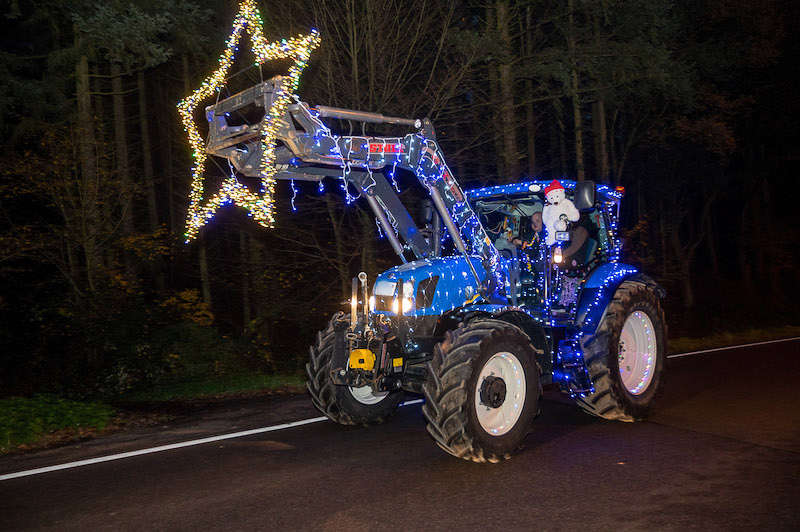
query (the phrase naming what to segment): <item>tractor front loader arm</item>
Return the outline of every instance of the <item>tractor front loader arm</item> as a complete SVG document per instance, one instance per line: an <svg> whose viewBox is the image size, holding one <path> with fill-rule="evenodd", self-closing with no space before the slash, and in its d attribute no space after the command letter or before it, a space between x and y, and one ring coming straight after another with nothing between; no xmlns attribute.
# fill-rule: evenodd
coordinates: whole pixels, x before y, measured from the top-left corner
<svg viewBox="0 0 800 532"><path fill-rule="evenodd" d="M326 107L311 108L297 99L280 118L268 116L273 94L283 89L281 77L276 77L205 108L210 129L207 153L228 159L237 170L245 175L258 177L263 147L260 139L263 128L273 120L277 121L276 178L318 181L327 176L342 179L364 195L398 256L405 262L405 251L411 251L417 259L431 256L434 245L423 236L383 173L384 168L393 177L397 167L411 171L428 191L458 250L463 254L479 255L489 264L487 270L496 271L497 252L447 165L429 120L396 118L373 113ZM384 123L413 127L416 131L402 137L350 136L335 135L322 121L323 117L374 123ZM247 107L261 109L261 120L230 126L232 114L243 115ZM477 283L482 282L473 268ZM397 236L405 240L405 245L400 243Z"/></svg>

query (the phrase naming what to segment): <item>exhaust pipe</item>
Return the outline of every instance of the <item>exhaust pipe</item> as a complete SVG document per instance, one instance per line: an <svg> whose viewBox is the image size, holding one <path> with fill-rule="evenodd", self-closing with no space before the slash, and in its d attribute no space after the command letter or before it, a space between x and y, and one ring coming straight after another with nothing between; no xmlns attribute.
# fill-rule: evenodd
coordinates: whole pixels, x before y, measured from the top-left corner
<svg viewBox="0 0 800 532"><path fill-rule="evenodd" d="M358 278L354 277L352 280L351 298L350 302L351 318L351 323L350 327L351 331L355 331L357 323L358 317Z"/></svg>
<svg viewBox="0 0 800 532"><path fill-rule="evenodd" d="M358 278L361 283L362 290L364 318L365 328L366 329L368 323L369 313L368 288L367 281L368 277L366 273L362 271L358 274Z"/></svg>

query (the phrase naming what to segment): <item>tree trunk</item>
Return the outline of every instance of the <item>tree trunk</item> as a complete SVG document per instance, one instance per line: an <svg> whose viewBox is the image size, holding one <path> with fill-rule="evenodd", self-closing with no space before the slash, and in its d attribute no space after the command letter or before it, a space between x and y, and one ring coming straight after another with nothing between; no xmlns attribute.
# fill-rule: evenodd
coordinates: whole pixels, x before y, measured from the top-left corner
<svg viewBox="0 0 800 532"><path fill-rule="evenodd" d="M597 100L591 103L592 130L593 148L594 163L593 174L596 180L600 175L600 153L598 128L597 113Z"/></svg>
<svg viewBox="0 0 800 532"><path fill-rule="evenodd" d="M491 125L489 132L493 137L493 145L495 149L496 159L496 175L502 179L507 175L503 155L504 150L500 128L500 114L498 110L500 98L500 94L497 70L494 61L489 61L486 66L488 73L490 108L489 113L491 117ZM494 34L496 26L496 21L494 7L490 5L486 8L487 30L488 34Z"/></svg>
<svg viewBox="0 0 800 532"><path fill-rule="evenodd" d="M534 85L532 79L526 79L525 84L525 93L527 101L526 108L527 155L528 165L528 173L531 177L535 177L537 172L536 163L536 136L537 122L533 103L534 97ZM526 6L526 19L524 36L525 42L525 54L526 60L530 60L533 55L532 20L532 10L531 6Z"/></svg>
<svg viewBox="0 0 800 532"><path fill-rule="evenodd" d="M661 274L662 278L666 278L668 273L669 264L668 257L667 234L667 230L665 222L664 205L662 200L659 204L658 218L659 222L659 226L660 246L661 256L659 261L661 265Z"/></svg>
<svg viewBox="0 0 800 532"><path fill-rule="evenodd" d="M70 298L73 303L77 303L82 294L78 284L80 281L80 276L76 258L75 258L72 244L68 238L63 239L71 283L73 290L71 293L72 297Z"/></svg>
<svg viewBox="0 0 800 532"><path fill-rule="evenodd" d="M139 110L139 118L141 134L144 178L147 194L149 228L154 233L159 227L152 155L152 150L149 121L149 114L147 111L147 103L146 84L143 70L139 71L137 75L138 100Z"/></svg>
<svg viewBox="0 0 800 532"><path fill-rule="evenodd" d="M536 146L536 137L537 121L534 109L533 104L529 103L526 108L527 149L528 173L531 177L535 177L537 173ZM530 98L533 92L533 86L532 82L527 82L526 92Z"/></svg>
<svg viewBox="0 0 800 532"><path fill-rule="evenodd" d="M684 308L689 309L693 308L695 304L694 294L691 276L691 271L690 264L688 260L681 261L682 288L683 302Z"/></svg>
<svg viewBox="0 0 800 532"><path fill-rule="evenodd" d="M210 281L208 269L207 252L205 242L205 237L202 235L198 235L198 258L201 281L201 288L204 302L211 308L212 301Z"/></svg>
<svg viewBox="0 0 800 532"><path fill-rule="evenodd" d="M559 152L559 156L558 175L553 177L562 178L566 176L568 172L567 167L566 128L564 117L563 107L560 101L554 106L556 116L557 132L556 130Z"/></svg>
<svg viewBox="0 0 800 532"><path fill-rule="evenodd" d="M359 20L360 18L356 12L357 7L361 3L354 0L347 2L345 20L346 26L346 30L349 35L349 57L351 60L351 77L353 101L358 105L355 109L360 109L361 100L360 93L361 86L359 72L360 74L359 61L359 40L360 30Z"/></svg>
<svg viewBox="0 0 800 532"><path fill-rule="evenodd" d="M585 179L583 133L583 124L579 91L579 80L577 64L574 19L574 0L569 0L568 5L568 31L567 38L568 50L570 58L570 95L572 106L574 126L576 179L581 182Z"/></svg>
<svg viewBox="0 0 800 532"><path fill-rule="evenodd" d="M609 157L609 174L614 177L614 185L618 184L618 181L616 177L618 175L617 166L618 168L615 141L615 137L616 123L619 115L619 111L615 110L612 117L610 131L607 135L607 153Z"/></svg>
<svg viewBox="0 0 800 532"><path fill-rule="evenodd" d="M745 202L740 217L739 235L737 244L740 276L745 293L749 295L754 294L752 274L752 257L750 243L750 227L752 227L748 215L748 211L753 201L752 198Z"/></svg>
<svg viewBox="0 0 800 532"><path fill-rule="evenodd" d="M86 280L89 291L95 291L95 271L97 255L97 210L98 188L97 161L95 150L95 136L92 116L88 64L88 59L87 55L80 55L76 66L77 130L80 158L82 199L81 203L84 216L81 221L81 243L84 255L86 274ZM80 49L80 41L77 47Z"/></svg>
<svg viewBox="0 0 800 532"><path fill-rule="evenodd" d="M777 301L785 301L787 296L786 286L781 282L782 272L785 268L793 269L793 265L791 259L791 254L785 253L789 249L783 245L783 236L778 231L766 238L763 245L768 251L768 265L766 275L768 274L769 278L770 294ZM763 197L765 208L765 220L762 221L767 225L761 226L771 228L780 226L780 222L776 218L776 212L770 206L774 200L771 200L775 191L770 183L765 181L763 186L765 188ZM767 282L766 277L763 282Z"/></svg>
<svg viewBox="0 0 800 532"><path fill-rule="evenodd" d="M249 328L251 320L250 280L250 256L248 242L248 236L244 230L239 230L240 259L242 271L241 281L242 299L242 309L243 331L247 332Z"/></svg>
<svg viewBox="0 0 800 532"><path fill-rule="evenodd" d="M121 70L119 63L111 63L112 103L115 146L115 160L116 172L120 188L122 228L122 237L129 237L134 233L133 202L133 186L130 175L127 133ZM127 275L130 279L136 278L136 270L131 252L123 248L122 257Z"/></svg>
<svg viewBox="0 0 800 532"><path fill-rule="evenodd" d="M117 63L111 63L113 114L116 163L116 168L121 190L122 223L123 235L127 237L133 234L134 230L133 219L133 194L129 166L128 146L123 95L121 66ZM126 260L126 265L130 261Z"/></svg>
<svg viewBox="0 0 800 532"><path fill-rule="evenodd" d="M174 106L162 84L158 84L157 87L159 103L168 102L165 110L162 106L162 112L156 113L156 122L157 126L156 145L161 146L161 158L163 169L162 175L167 179L166 202L168 213L168 229L171 236L178 235L180 232L175 205L174 188L173 155L173 134L174 130L172 117L174 112ZM175 271L175 261L169 260L166 265L169 283L173 282Z"/></svg>
<svg viewBox="0 0 800 532"><path fill-rule="evenodd" d="M494 164L490 157L478 157L471 161L467 161L471 166L471 171L477 173L477 177L481 185L486 185L489 181L489 176L493 175L492 170ZM485 113L476 105L470 110L471 116L471 122L468 126L470 135L477 137L482 135L491 134L491 129L484 126L475 126L478 124L483 124L485 120ZM462 182L466 179L466 175L462 174L456 177ZM465 157L458 157L462 159Z"/></svg>
<svg viewBox="0 0 800 532"><path fill-rule="evenodd" d="M253 276L250 284L253 295L251 298L251 317L260 322L263 315L263 309L260 303L265 298L262 296L263 282L263 277L262 272L264 268L263 248L261 243L258 238L249 238L249 257Z"/></svg>
<svg viewBox="0 0 800 532"><path fill-rule="evenodd" d="M707 250L711 264L712 273L717 279L720 275L719 262L717 248L717 236L714 229L713 216L709 215L706 220Z"/></svg>
<svg viewBox="0 0 800 532"><path fill-rule="evenodd" d="M691 256L685 250L680 241L677 227L673 227L671 233L670 237L675 257L679 266L679 271L681 276L682 302L684 308L688 309L694 307L694 295L691 277Z"/></svg>
<svg viewBox="0 0 800 532"><path fill-rule="evenodd" d="M707 236L706 229L708 227L707 220L710 216L711 210L717 194L713 192L705 198L699 221L690 214L685 218L688 224L688 244L681 243L679 231L681 221L675 225L671 234L671 238L675 255L679 262L683 286L684 307L688 309L694 306L695 300L692 284L692 267L697 248Z"/></svg>
<svg viewBox="0 0 800 532"><path fill-rule="evenodd" d="M144 71L140 70L137 75L137 80L139 115L140 128L141 134L144 178L147 196L149 231L154 234L159 228L153 165L149 115L147 111L147 98ZM166 285L161 257L154 257L151 263L151 274L159 291L163 291Z"/></svg>
<svg viewBox="0 0 800 532"><path fill-rule="evenodd" d="M165 113L159 113L160 118L158 126L158 131L160 132L163 162L163 174L166 178L167 182L167 192L166 199L168 214L168 220L170 233L174 234L178 233L177 209L175 208L174 187L173 141L172 135L174 130L170 121L164 120ZM164 99L163 88L161 98Z"/></svg>
<svg viewBox="0 0 800 532"><path fill-rule="evenodd" d="M516 133L516 118L514 110L514 79L512 68L511 38L510 34L511 14L507 0L502 0L497 3L497 29L503 48L503 57L499 67L499 80L501 101L500 107L502 134L503 157L505 173L505 180L512 180L518 177L519 172Z"/></svg>
<svg viewBox="0 0 800 532"><path fill-rule="evenodd" d="M753 205L752 209L753 223L752 228L763 228L768 227L765 223L763 209L762 196L758 193L758 189L765 187L764 181L760 179L759 186L756 190L756 194L753 199ZM755 258L754 262L756 271L756 278L760 284L765 279L766 265L766 247L764 244L752 246L755 253Z"/></svg>
<svg viewBox="0 0 800 532"><path fill-rule="evenodd" d="M600 180L604 182L608 182L609 176L609 163L605 103L603 96L599 96L597 100L593 105L593 124L596 146L596 151L595 155L596 163L596 171Z"/></svg>
<svg viewBox="0 0 800 532"><path fill-rule="evenodd" d="M608 182L609 174L609 165L606 116L605 103L605 98L602 92L597 95L597 99L593 106L592 123L594 131L595 143L595 170L600 181L604 182ZM596 50L601 50L604 48L601 32L601 14L595 11L593 14L593 21L594 41Z"/></svg>
<svg viewBox="0 0 800 532"><path fill-rule="evenodd" d="M93 123L95 130L95 137L102 139L108 138L107 123L107 116L103 98L94 98L93 104L94 108ZM98 209L98 214L101 227L107 227L113 223L114 217L112 206L110 202L105 200L108 194L108 190L105 197L99 202ZM109 245L97 256L104 270L113 267L120 258L117 255L118 251ZM108 176L111 172L107 158L97 157L97 168L98 176ZM100 75L99 69L95 66L90 75ZM98 190L98 195L102 195L102 191Z"/></svg>
<svg viewBox="0 0 800 532"><path fill-rule="evenodd" d="M574 125L575 147L575 157L576 177L577 181L581 181L585 180L584 154L583 137L583 123L581 114L580 101L577 91L578 84L577 73L574 69L572 75L573 85L572 104Z"/></svg>

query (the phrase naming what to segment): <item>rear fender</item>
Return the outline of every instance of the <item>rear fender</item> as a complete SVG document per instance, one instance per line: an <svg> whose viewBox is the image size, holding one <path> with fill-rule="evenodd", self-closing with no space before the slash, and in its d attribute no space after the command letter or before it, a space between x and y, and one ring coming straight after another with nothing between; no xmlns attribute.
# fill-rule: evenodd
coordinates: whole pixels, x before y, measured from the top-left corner
<svg viewBox="0 0 800 532"><path fill-rule="evenodd" d="M642 283L652 287L662 299L665 295L665 291L656 282L646 275L639 273L638 269L629 265L618 263L607 263L594 270L586 281L582 291L576 314L576 327L584 334L594 334L615 292L622 282L629 280Z"/></svg>

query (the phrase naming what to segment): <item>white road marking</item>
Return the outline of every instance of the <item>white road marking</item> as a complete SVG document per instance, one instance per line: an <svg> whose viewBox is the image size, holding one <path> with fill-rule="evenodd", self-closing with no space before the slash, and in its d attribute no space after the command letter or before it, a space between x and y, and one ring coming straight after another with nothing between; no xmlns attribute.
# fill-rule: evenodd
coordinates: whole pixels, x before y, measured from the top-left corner
<svg viewBox="0 0 800 532"><path fill-rule="evenodd" d="M7 480L20 477L77 467L153 453L228 439L242 437L267 432L280 430L327 420L329 418L322 416L273 426L254 429L204 438L127 452L110 455L52 466L40 468L8 474L0 475L0 480Z"/></svg>
<svg viewBox="0 0 800 532"><path fill-rule="evenodd" d="M694 351L691 352L669 355L665 358L676 358L713 352L736 349L740 348L756 346L776 343L792 341L800 339L800 337L793 337L790 338L766 341L745 344L725 347Z"/></svg>
<svg viewBox="0 0 800 532"><path fill-rule="evenodd" d="M0 475L0 481L72 468L148 454L223 440L248 436L261 433L276 431L323 421L327 420L327 417L321 416L282 424L215 436L138 450L120 453L40 468ZM405 406L422 403L423 398L404 402L399 406Z"/></svg>
<svg viewBox="0 0 800 532"><path fill-rule="evenodd" d="M83 460L7 474L0 475L0 481L61 470L148 454L223 440L243 437L256 434L281 430L328 420L328 417L321 416L277 425L215 436L149 448ZM784 342L799 340L800 337L789 338L695 351L670 355L666 358L675 358L720 351ZM404 402L399 406L405 406L422 403L422 398Z"/></svg>

